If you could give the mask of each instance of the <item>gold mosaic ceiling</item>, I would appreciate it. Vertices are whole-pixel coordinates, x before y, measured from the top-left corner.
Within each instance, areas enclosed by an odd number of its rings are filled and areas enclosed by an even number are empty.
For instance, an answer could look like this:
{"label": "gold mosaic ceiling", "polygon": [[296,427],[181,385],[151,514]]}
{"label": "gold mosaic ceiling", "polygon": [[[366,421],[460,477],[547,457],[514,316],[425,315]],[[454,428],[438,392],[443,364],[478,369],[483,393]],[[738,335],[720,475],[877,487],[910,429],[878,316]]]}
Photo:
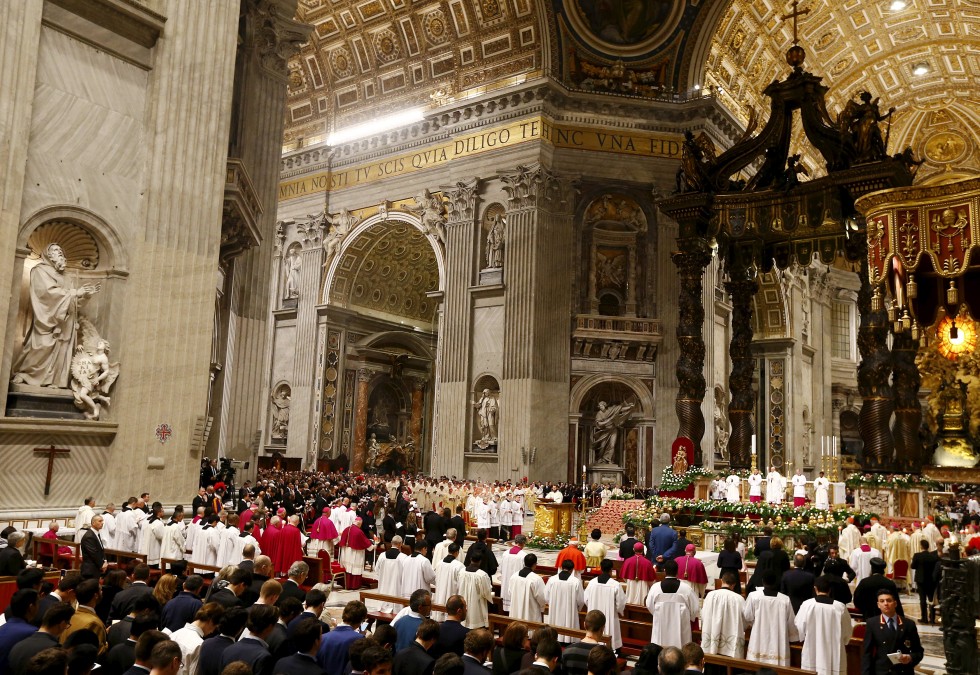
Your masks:
{"label": "gold mosaic ceiling", "polygon": [[[891,11],[891,0],[809,0],[799,6],[811,12],[800,20],[800,43],[808,53],[804,68],[823,77],[830,90],[827,106],[832,116],[853,96],[866,89],[881,98],[882,113],[892,106],[897,108],[892,124],[889,148],[893,153],[910,144],[927,162],[920,175],[976,168],[977,134],[971,131],[980,125],[980,0],[908,0],[906,9]],[[778,0],[734,0],[715,31],[705,69],[705,85],[713,86],[721,101],[746,122],[751,107],[765,119],[769,103],[761,92],[770,81],[784,78],[789,71],[783,56],[792,43],[792,23],[779,18],[789,11],[789,3]],[[912,70],[923,63],[929,72],[917,76]]]}
{"label": "gold mosaic ceiling", "polygon": [[412,107],[444,102],[464,91],[487,86],[540,70],[542,51],[536,0],[300,0],[297,18],[314,26],[310,41],[290,62],[290,81],[286,120],[286,144],[302,136],[308,144],[337,128]]}

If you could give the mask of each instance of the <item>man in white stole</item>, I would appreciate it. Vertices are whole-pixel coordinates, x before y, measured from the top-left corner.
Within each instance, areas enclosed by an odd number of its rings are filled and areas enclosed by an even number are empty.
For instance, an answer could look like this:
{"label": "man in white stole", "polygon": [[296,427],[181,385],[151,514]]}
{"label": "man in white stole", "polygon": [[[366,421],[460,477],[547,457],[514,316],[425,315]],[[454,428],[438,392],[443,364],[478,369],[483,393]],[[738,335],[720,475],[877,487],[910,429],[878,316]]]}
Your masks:
{"label": "man in white stole", "polygon": [[620,617],[624,614],[626,603],[626,596],[618,580],[611,577],[613,563],[612,559],[603,559],[600,565],[601,574],[589,582],[584,594],[584,599],[588,610],[599,610],[607,617],[606,632],[611,638],[611,643],[610,647],[614,650],[620,649],[623,644],[620,625]]}
{"label": "man in white stole", "polygon": [[813,585],[817,597],[804,601],[795,620],[800,639],[803,643],[801,669],[815,671],[820,675],[847,675],[846,646],[853,632],[853,623],[844,604],[830,598],[831,584],[825,577],[818,577]]}
{"label": "man in white stole", "polygon": [[766,479],[766,502],[772,504],[781,504],[784,496],[786,483],[784,477],[777,471],[775,467],[771,467]]}
{"label": "man in white stole", "polygon": [[537,556],[532,553],[524,556],[522,569],[513,575],[510,581],[511,595],[511,604],[509,614],[512,620],[525,620],[540,623],[543,617],[543,609],[546,603],[545,583],[540,576],[533,571],[537,561]]}
{"label": "man in white stole", "polygon": [[[402,561],[409,557],[400,550],[403,540],[401,536],[395,535],[384,553],[376,561],[376,573],[378,581],[378,593],[391,596],[401,596]],[[402,609],[402,605],[388,602],[381,602],[380,612],[396,613]]]}
{"label": "man in white stole", "polygon": [[702,637],[701,646],[706,654],[716,654],[739,659],[744,658],[745,646],[744,634],[745,630],[743,615],[745,599],[733,590],[739,578],[733,570],[726,570],[721,575],[723,587],[707,594],[701,612]]}
{"label": "man in white stole", "polygon": [[[466,568],[459,559],[460,548],[457,544],[453,543],[448,547],[448,551],[435,573],[435,591],[432,599],[433,604],[445,606],[449,598],[458,594],[458,574]],[[438,621],[444,621],[447,613],[440,611],[431,611],[431,619]]]}
{"label": "man in white stole", "polygon": [[774,569],[764,572],[763,586],[748,595],[743,610],[743,618],[747,626],[752,627],[745,660],[782,666],[790,666],[790,642],[799,640],[790,598],[786,595],[778,592],[778,578]]}
{"label": "man in white stole", "polygon": [[646,605],[652,616],[651,642],[664,647],[672,646],[679,648],[692,641],[692,629],[691,624],[699,615],[699,599],[691,586],[677,579],[678,567],[676,560],[669,560],[664,563],[665,579],[652,586],[646,598]]}
{"label": "man in white stole", "polygon": [[520,534],[515,540],[514,546],[504,553],[501,559],[499,571],[500,573],[500,595],[502,602],[504,611],[509,611],[511,599],[510,583],[512,576],[523,567],[524,549],[526,542],[526,537]]}
{"label": "man in white stole", "polygon": [[[574,573],[574,564],[571,560],[567,560],[562,563],[562,569],[557,575],[550,577],[546,585],[545,595],[548,608],[548,625],[580,629],[579,613],[585,605],[584,589],[581,581]],[[572,637],[559,634],[558,641],[568,643],[575,641]]]}
{"label": "man in white stole", "polygon": [[466,600],[467,612],[466,617],[463,623],[469,629],[489,627],[488,610],[488,602],[492,600],[492,587],[491,580],[485,571],[481,569],[482,557],[482,552],[478,551],[471,556],[471,564],[459,572],[457,577],[458,593]]}
{"label": "man in white stole", "polygon": [[430,562],[426,556],[427,544],[424,539],[416,539],[412,554],[401,562],[401,597],[409,597],[417,590],[422,589],[431,592],[431,585],[435,580],[435,573]]}

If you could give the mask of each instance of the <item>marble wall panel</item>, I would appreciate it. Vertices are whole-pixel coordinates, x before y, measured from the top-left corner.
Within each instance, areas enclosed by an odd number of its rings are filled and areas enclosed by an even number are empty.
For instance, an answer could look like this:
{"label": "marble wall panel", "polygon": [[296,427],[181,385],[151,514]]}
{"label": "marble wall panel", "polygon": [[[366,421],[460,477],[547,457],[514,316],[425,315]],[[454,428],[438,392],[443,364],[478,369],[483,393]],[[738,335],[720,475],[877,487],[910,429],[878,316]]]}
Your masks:
{"label": "marble wall panel", "polygon": [[[473,380],[483,374],[491,374],[500,382],[502,369],[504,325],[504,306],[500,305],[474,308],[472,313],[473,317],[471,371]],[[472,390],[473,382],[469,382]]]}

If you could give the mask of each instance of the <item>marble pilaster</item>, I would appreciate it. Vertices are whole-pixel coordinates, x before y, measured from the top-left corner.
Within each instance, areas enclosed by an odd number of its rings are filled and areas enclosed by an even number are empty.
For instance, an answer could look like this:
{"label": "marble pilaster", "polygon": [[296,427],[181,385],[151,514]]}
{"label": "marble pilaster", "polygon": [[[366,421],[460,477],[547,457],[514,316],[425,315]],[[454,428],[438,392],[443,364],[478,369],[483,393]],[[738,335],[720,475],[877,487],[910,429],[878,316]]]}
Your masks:
{"label": "marble pilaster", "polygon": [[364,470],[367,454],[366,446],[367,438],[369,384],[373,376],[372,372],[364,368],[357,370],[357,381],[355,397],[353,449],[350,466],[352,472],[358,473]]}
{"label": "marble pilaster", "polygon": [[421,452],[422,446],[422,429],[424,410],[424,398],[427,381],[421,378],[416,378],[412,380],[411,405],[411,412],[409,432],[415,448]]}

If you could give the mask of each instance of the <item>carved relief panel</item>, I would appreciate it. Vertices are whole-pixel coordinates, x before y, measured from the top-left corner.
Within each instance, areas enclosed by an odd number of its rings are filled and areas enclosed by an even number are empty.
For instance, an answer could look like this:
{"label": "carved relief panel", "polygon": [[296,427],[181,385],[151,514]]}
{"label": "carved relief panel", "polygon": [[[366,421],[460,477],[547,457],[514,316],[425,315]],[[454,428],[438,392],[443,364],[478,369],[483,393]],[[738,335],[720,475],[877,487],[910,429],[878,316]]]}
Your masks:
{"label": "carved relief panel", "polygon": [[646,217],[641,207],[629,196],[616,193],[605,193],[593,200],[586,209],[584,215],[584,225],[591,234],[590,250],[587,255],[590,262],[590,272],[588,282],[588,313],[606,316],[636,316],[641,269],[638,255],[647,227]]}

